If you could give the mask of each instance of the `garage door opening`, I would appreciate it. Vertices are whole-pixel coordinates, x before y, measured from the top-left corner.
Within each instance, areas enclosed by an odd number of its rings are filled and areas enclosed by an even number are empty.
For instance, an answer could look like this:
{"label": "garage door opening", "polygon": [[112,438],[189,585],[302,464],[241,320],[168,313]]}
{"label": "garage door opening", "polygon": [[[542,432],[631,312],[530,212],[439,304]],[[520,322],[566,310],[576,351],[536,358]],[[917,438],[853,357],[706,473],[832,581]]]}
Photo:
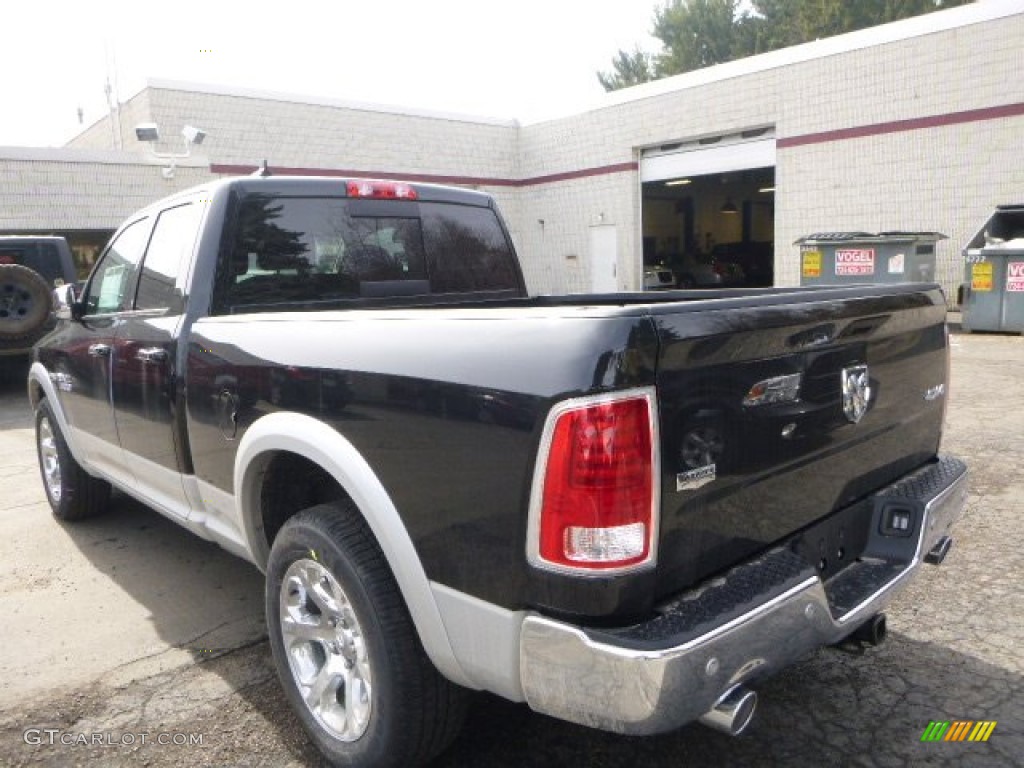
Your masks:
{"label": "garage door opening", "polygon": [[775,141],[771,129],[761,129],[725,137],[716,137],[646,150],[641,163],[642,199],[642,237],[645,288],[765,287],[774,284]]}

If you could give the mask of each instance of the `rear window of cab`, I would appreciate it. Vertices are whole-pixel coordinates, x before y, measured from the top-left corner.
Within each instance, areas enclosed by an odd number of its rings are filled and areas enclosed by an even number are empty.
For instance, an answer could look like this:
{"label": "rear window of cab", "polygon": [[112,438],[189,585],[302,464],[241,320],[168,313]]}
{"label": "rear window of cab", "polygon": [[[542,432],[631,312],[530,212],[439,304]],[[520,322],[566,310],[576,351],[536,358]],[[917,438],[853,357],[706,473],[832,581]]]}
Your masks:
{"label": "rear window of cab", "polygon": [[237,201],[220,261],[215,305],[222,314],[291,308],[295,306],[392,297],[442,296],[456,294],[518,295],[520,288],[515,256],[495,213],[491,208],[445,202],[364,200],[326,197],[284,197],[251,194]]}

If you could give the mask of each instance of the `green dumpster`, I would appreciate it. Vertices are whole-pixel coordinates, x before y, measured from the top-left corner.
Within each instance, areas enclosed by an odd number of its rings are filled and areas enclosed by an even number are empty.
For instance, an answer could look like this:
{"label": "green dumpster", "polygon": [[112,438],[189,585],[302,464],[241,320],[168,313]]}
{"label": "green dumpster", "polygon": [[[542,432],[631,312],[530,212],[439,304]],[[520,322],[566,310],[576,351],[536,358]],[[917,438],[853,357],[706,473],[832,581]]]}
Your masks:
{"label": "green dumpster", "polygon": [[998,206],[983,226],[964,248],[965,274],[961,304],[963,329],[969,331],[991,331],[1024,332],[1024,204]]}

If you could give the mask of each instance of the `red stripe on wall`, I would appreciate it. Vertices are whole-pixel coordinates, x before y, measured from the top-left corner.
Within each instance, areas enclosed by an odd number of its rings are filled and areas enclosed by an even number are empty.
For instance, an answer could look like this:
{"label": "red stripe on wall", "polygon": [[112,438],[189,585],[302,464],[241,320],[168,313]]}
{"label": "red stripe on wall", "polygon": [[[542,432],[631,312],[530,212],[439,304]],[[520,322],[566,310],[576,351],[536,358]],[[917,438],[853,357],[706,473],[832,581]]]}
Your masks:
{"label": "red stripe on wall", "polygon": [[[270,171],[275,175],[294,175],[303,176],[371,178],[445,184],[509,187],[523,187],[638,170],[639,166],[638,162],[628,162],[521,179],[516,179],[428,174],[401,173],[346,169],[301,168],[291,167],[270,167]],[[246,175],[256,171],[258,166],[230,164],[211,164],[210,169],[213,173],[229,175]]]}
{"label": "red stripe on wall", "polygon": [[872,124],[828,131],[781,138],[776,141],[779,149],[851,139],[973,122],[1024,115],[1024,102],[1005,105],[889,122]]}
{"label": "red stripe on wall", "polygon": [[623,172],[639,171],[639,162],[626,162],[617,164],[584,169],[523,179],[516,182],[514,186],[530,186],[560,181],[571,180]]}

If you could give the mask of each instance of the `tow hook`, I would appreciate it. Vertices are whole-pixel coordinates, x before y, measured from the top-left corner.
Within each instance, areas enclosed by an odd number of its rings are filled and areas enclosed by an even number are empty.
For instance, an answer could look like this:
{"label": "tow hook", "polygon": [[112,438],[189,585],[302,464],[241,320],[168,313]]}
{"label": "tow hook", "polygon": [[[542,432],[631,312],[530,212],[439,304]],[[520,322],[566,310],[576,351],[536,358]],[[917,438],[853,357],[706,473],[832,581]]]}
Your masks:
{"label": "tow hook", "polygon": [[940,565],[946,557],[953,543],[953,539],[948,536],[943,536],[927,554],[925,557],[925,562],[934,565]]}

